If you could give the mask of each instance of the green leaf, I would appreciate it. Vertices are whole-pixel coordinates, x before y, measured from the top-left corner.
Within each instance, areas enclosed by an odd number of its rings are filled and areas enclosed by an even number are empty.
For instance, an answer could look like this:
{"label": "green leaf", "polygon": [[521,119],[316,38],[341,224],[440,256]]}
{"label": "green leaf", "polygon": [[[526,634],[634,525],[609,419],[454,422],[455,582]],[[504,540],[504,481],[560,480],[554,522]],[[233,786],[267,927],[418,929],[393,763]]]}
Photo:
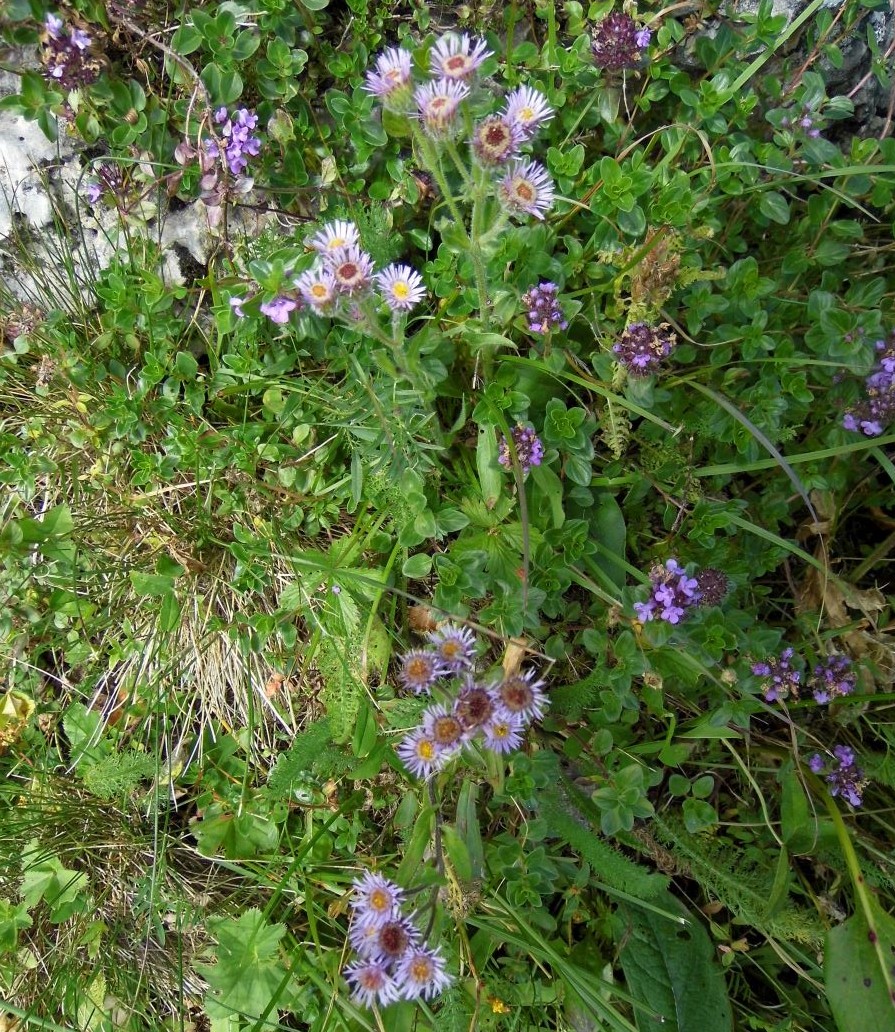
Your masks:
{"label": "green leaf", "polygon": [[217,940],[216,963],[211,966],[197,966],[197,970],[207,981],[211,990],[205,1001],[209,1017],[226,1019],[241,1014],[257,1019],[268,1010],[270,1004],[282,996],[281,987],[288,976],[280,958],[279,943],[287,931],[284,924],[269,925],[259,910],[250,908],[237,919],[226,918],[211,922],[211,929]]}
{"label": "green leaf", "polygon": [[13,905],[7,898],[0,898],[0,954],[14,951],[16,947],[18,929],[31,926],[32,921],[27,912],[26,904]]}
{"label": "green leaf", "polygon": [[875,933],[871,932],[864,914],[859,912],[828,932],[825,951],[825,978],[828,1001],[840,1032],[877,1032],[895,1027],[895,1007],[892,996],[892,980],[888,967],[895,959],[895,920],[872,902]]}
{"label": "green leaf", "polygon": [[626,551],[627,531],[623,512],[612,494],[605,490],[599,493],[590,517],[590,523],[594,538],[601,546],[593,561],[620,590],[625,585],[626,575],[624,564]]}
{"label": "green leaf", "polygon": [[204,816],[194,824],[192,829],[197,841],[199,852],[206,856],[212,856],[220,852],[228,859],[248,858],[261,853],[270,853],[276,848],[278,837],[277,827],[270,818],[244,810],[237,814],[226,811],[220,804],[216,803],[209,807]]}
{"label": "green leaf", "polygon": [[454,826],[447,824],[442,827],[442,832],[445,851],[452,867],[458,879],[461,883],[469,884],[472,880],[472,863],[469,850],[462,836]]}
{"label": "green leaf", "polygon": [[502,475],[497,462],[498,448],[496,437],[493,428],[488,426],[482,426],[479,431],[476,458],[477,467],[482,495],[486,506],[491,510],[500,496],[502,484]]}
{"label": "green leaf", "polygon": [[432,568],[433,558],[431,555],[424,553],[419,553],[408,558],[404,563],[402,567],[402,574],[409,579],[421,579],[428,576]]}
{"label": "green leaf", "polygon": [[771,191],[760,194],[759,203],[759,209],[764,216],[781,225],[789,224],[790,219],[790,212],[788,203],[783,195],[777,192]]}
{"label": "green leaf", "polygon": [[49,906],[51,923],[60,923],[76,912],[84,909],[87,901],[80,895],[88,888],[87,875],[65,868],[57,856],[49,854],[36,840],[31,840],[23,855],[23,876],[20,894],[25,907],[30,910],[42,900]]}
{"label": "green leaf", "polygon": [[630,992],[643,1005],[635,1011],[639,1032],[696,1032],[701,1029],[716,1032],[733,1032],[733,1018],[722,971],[715,961],[713,946],[705,929],[671,893],[664,893],[655,901],[667,911],[680,914],[685,921],[678,923],[649,910],[621,907],[624,923],[621,935],[623,942],[620,959]]}

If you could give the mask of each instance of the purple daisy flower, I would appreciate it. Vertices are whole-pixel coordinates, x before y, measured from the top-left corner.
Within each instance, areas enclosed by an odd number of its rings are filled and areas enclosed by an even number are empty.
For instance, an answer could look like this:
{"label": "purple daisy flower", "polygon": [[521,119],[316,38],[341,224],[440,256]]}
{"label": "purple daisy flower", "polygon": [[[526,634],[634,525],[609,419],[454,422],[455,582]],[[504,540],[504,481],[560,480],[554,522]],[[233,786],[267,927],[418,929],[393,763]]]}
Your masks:
{"label": "purple daisy flower", "polygon": [[485,747],[494,752],[504,754],[518,750],[523,742],[523,733],[527,723],[518,715],[508,715],[501,713],[494,716],[483,725],[482,730]]}
{"label": "purple daisy flower", "polygon": [[470,629],[446,622],[428,635],[428,639],[443,669],[452,674],[457,674],[472,667],[475,657],[476,640],[475,635]]}
{"label": "purple daisy flower", "polygon": [[398,93],[405,91],[412,81],[412,54],[402,48],[389,48],[376,58],[375,69],[367,72],[364,89],[385,102],[392,103]]}
{"label": "purple daisy flower", "polygon": [[542,220],[553,204],[555,193],[554,184],[545,167],[537,162],[517,162],[510,166],[502,180],[498,184],[498,194],[503,204],[512,215],[526,214]]}
{"label": "purple daisy flower", "polygon": [[505,118],[495,115],[485,119],[474,128],[471,140],[471,145],[474,156],[482,166],[491,167],[503,165],[518,155],[520,147],[525,138],[521,127]]}
{"label": "purple daisy flower", "polygon": [[543,690],[544,682],[537,679],[537,673],[530,669],[506,677],[494,687],[494,695],[499,715],[520,719],[525,725],[533,720],[542,718],[548,706],[548,699]]}
{"label": "purple daisy flower", "polygon": [[424,733],[434,741],[439,757],[439,764],[443,765],[462,747],[468,736],[467,730],[454,711],[442,703],[425,709],[421,718],[421,727]]}
{"label": "purple daisy flower", "polygon": [[477,730],[487,723],[495,713],[496,707],[496,702],[493,691],[476,683],[471,677],[467,677],[466,681],[455,700],[453,711],[468,732]]}
{"label": "purple daisy flower", "polygon": [[433,75],[442,79],[463,80],[470,78],[478,68],[492,53],[483,39],[471,40],[468,34],[459,35],[452,33],[447,33],[439,39],[430,52],[430,70]]}
{"label": "purple daisy flower", "polygon": [[393,312],[408,312],[426,297],[426,290],[421,275],[409,266],[392,264],[375,276],[376,283],[387,305]]}
{"label": "purple daisy flower", "polygon": [[337,219],[322,226],[308,241],[308,245],[325,256],[334,254],[350,246],[359,244],[359,232],[354,223],[346,220]]}
{"label": "purple daisy flower", "polygon": [[443,765],[443,757],[433,736],[421,727],[409,733],[397,747],[396,753],[410,772],[417,777],[428,778]]}
{"label": "purple daisy flower", "polygon": [[393,964],[403,958],[410,949],[419,945],[421,938],[419,931],[408,919],[402,916],[398,916],[378,927],[368,946],[371,958]]}
{"label": "purple daisy flower", "polygon": [[520,127],[525,140],[532,139],[542,124],[552,119],[555,112],[542,93],[528,86],[520,86],[507,96],[502,116],[510,123]]}
{"label": "purple daisy flower", "polygon": [[453,128],[455,118],[459,105],[469,94],[469,88],[464,82],[448,79],[442,79],[422,85],[414,93],[414,100],[418,108],[423,127],[433,136],[443,136]]}
{"label": "purple daisy flower", "polygon": [[402,686],[418,695],[422,693],[428,694],[433,684],[446,673],[436,654],[428,650],[415,649],[405,653],[400,660],[401,667],[398,678]]}
{"label": "purple daisy flower", "polygon": [[369,254],[363,251],[356,245],[350,245],[338,251],[327,255],[324,259],[333,275],[340,291],[350,295],[354,294],[370,285],[373,272],[373,261]]}
{"label": "purple daisy flower", "polygon": [[359,959],[350,964],[342,971],[352,990],[352,998],[364,1007],[384,1006],[401,998],[398,985],[389,973],[387,963],[377,960]]}
{"label": "purple daisy flower", "polygon": [[335,277],[332,272],[325,269],[318,270],[312,269],[305,272],[295,280],[295,284],[302,297],[313,310],[319,314],[323,313],[335,303],[338,291]]}
{"label": "purple daisy flower", "polygon": [[432,999],[451,984],[452,978],[445,970],[445,963],[439,947],[432,948],[420,946],[409,949],[396,967],[394,976],[402,998],[411,1000],[421,998]]}
{"label": "purple daisy flower", "polygon": [[354,894],[350,904],[356,911],[355,917],[358,922],[367,926],[378,928],[399,915],[404,896],[403,890],[393,882],[379,874],[368,871],[362,877],[353,883]]}

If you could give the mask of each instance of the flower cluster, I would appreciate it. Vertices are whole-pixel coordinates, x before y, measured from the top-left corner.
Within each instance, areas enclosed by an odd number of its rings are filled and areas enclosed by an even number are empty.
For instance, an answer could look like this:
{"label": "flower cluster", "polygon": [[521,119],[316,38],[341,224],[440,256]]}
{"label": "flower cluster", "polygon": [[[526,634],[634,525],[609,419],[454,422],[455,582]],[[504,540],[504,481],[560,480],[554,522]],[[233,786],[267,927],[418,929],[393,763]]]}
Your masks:
{"label": "flower cluster", "polygon": [[790,118],[787,114],[780,121],[781,128],[791,129],[795,132],[802,134],[813,140],[821,135],[821,129],[817,124],[818,116],[812,112],[811,108],[804,106],[799,117]]}
{"label": "flower cluster", "polygon": [[45,35],[43,41],[42,58],[48,78],[68,90],[91,84],[97,79],[101,65],[92,52],[93,40],[87,32],[78,28],[68,28],[60,17],[48,13],[44,22]]}
{"label": "flower cluster", "polygon": [[846,430],[859,431],[870,437],[882,435],[887,425],[895,418],[895,334],[892,334],[888,342],[882,339],[875,342],[875,348],[878,353],[877,365],[865,381],[867,398],[854,409],[844,414],[842,424]]}
{"label": "flower cluster", "polygon": [[[520,424],[511,430],[512,446],[524,476],[532,467],[541,465],[544,453],[543,445],[533,429]],[[510,443],[504,435],[500,443],[498,460],[501,465],[508,469],[512,469],[513,463]]]}
{"label": "flower cluster", "polygon": [[811,686],[815,701],[820,704],[825,704],[836,698],[852,694],[855,690],[857,679],[855,671],[851,669],[851,660],[843,655],[837,654],[826,658],[824,662],[815,667]]}
{"label": "flower cluster", "polygon": [[[392,264],[377,274],[372,257],[361,248],[358,229],[352,222],[338,219],[324,225],[307,242],[317,255],[314,265],[293,280],[293,288],[260,305],[260,311],[277,324],[287,324],[293,311],[305,308],[321,316],[346,315],[354,321],[360,310],[358,306],[370,296],[385,303],[394,314],[407,313],[424,299],[426,291],[420,274],[407,265]],[[243,317],[248,297],[232,297],[229,302],[237,317]]]}
{"label": "flower cluster", "polygon": [[116,196],[121,196],[124,186],[124,176],[120,167],[114,163],[102,162],[95,167],[95,178],[88,182],[85,193],[88,203],[92,206],[97,204],[104,194],[110,193]]}
{"label": "flower cluster", "polygon": [[422,936],[415,924],[402,913],[401,907],[405,900],[405,893],[396,884],[381,875],[368,872],[353,884],[354,894],[351,903],[354,914],[349,940],[358,957],[347,965],[343,972],[352,989],[353,998],[363,1006],[384,1005],[400,1000],[432,999],[451,984],[453,978],[445,972],[445,962],[439,947],[430,947],[424,944]]}
{"label": "flower cluster", "polygon": [[861,806],[863,790],[867,783],[863,771],[856,764],[854,751],[850,747],[838,745],[833,748],[833,758],[825,760],[820,754],[814,754],[809,760],[809,767],[816,774],[824,773],[831,795],[835,797],[841,795],[851,807]]}
{"label": "flower cluster", "polygon": [[801,685],[801,672],[793,667],[794,650],[788,647],[782,651],[779,657],[773,657],[752,665],[752,673],[765,679],[763,685],[764,697],[767,702],[773,702],[786,699],[791,695],[794,699],[798,698]]}
{"label": "flower cluster", "polygon": [[701,603],[702,595],[697,578],[689,576],[675,558],[669,558],[663,566],[656,566],[650,571],[651,593],[648,601],[635,603],[634,608],[639,620],[644,623],[657,618],[673,625],[677,624],[687,615],[689,610]]}
{"label": "flower cluster", "polygon": [[474,668],[476,647],[475,636],[469,630],[447,622],[428,634],[428,648],[411,650],[401,658],[399,679],[403,686],[417,694],[429,694],[437,684],[443,689],[444,701],[435,703],[424,710],[420,725],[405,737],[397,749],[397,754],[412,773],[419,777],[428,777],[442,768],[475,738],[481,738],[484,747],[499,754],[512,752],[521,746],[525,729],[533,721],[542,717],[548,705],[543,683],[532,669],[510,674],[487,684],[476,680]]}
{"label": "flower cluster", "polygon": [[655,328],[642,321],[628,326],[612,349],[617,361],[626,368],[630,375],[639,376],[646,376],[656,371],[662,362],[672,351],[676,343],[676,336],[664,323]]}
{"label": "flower cluster", "polygon": [[[258,115],[246,108],[240,108],[231,115],[223,105],[214,112],[215,123],[221,127],[220,132],[223,142],[223,159],[232,175],[240,177],[248,166],[248,157],[255,157],[260,153],[261,140],[252,133],[258,125]],[[221,152],[216,141],[208,140],[205,145],[210,157],[218,157]]]}
{"label": "flower cluster", "polygon": [[730,583],[726,574],[714,567],[707,567],[695,574],[700,595],[699,606],[712,606],[720,604],[726,597],[730,588]]}
{"label": "flower cluster", "polygon": [[535,333],[547,333],[556,327],[564,331],[568,325],[563,312],[557,300],[558,287],[553,282],[544,282],[532,288],[523,295],[522,300],[528,309],[527,315],[529,322],[529,329]]}
{"label": "flower cluster", "polygon": [[[430,79],[414,87],[412,54],[401,48],[390,48],[376,59],[374,69],[367,72],[365,89],[378,98],[387,110],[412,115],[421,127],[425,139],[436,144],[453,138],[466,123],[461,114],[463,103],[472,96],[475,74],[484,61],[492,55],[484,40],[472,38],[467,34],[447,33],[434,44],[429,55]],[[545,166],[522,155],[522,147],[533,139],[541,125],[553,117],[554,111],[542,94],[528,86],[520,86],[508,95],[500,112],[488,116],[473,127],[469,144],[474,160],[484,170],[492,174],[491,185],[505,210],[512,215],[542,219],[553,204],[556,189]]]}
{"label": "flower cluster", "polygon": [[7,311],[6,315],[0,314],[0,337],[11,345],[20,337],[31,337],[44,321],[45,313],[41,308],[29,302],[21,302]]}
{"label": "flower cluster", "polygon": [[613,71],[638,67],[651,38],[651,31],[644,27],[638,29],[634,20],[629,14],[619,11],[614,11],[601,21],[592,32],[591,49],[595,64],[600,68]]}

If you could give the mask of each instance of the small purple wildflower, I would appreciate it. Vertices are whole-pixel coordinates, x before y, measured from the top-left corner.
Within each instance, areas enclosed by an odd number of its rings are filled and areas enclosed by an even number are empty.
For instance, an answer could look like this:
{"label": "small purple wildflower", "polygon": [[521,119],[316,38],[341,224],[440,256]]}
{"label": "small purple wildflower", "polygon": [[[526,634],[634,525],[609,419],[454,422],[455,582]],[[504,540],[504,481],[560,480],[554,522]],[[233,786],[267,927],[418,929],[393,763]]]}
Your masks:
{"label": "small purple wildflower", "polygon": [[401,902],[405,899],[403,890],[393,882],[381,875],[368,871],[362,877],[353,883],[354,894],[350,904],[355,910],[355,919],[366,926],[378,928],[399,915]]}
{"label": "small purple wildflower", "polygon": [[671,352],[676,342],[676,337],[664,323],[654,328],[643,321],[628,326],[612,349],[617,361],[627,369],[630,375],[639,376],[647,376],[654,372]]}
{"label": "small purple wildflower", "polygon": [[471,77],[486,58],[492,55],[485,41],[481,39],[471,40],[468,34],[447,33],[438,40],[430,52],[430,70],[433,76],[443,79],[465,80]]}
{"label": "small purple wildflower", "polygon": [[536,719],[541,719],[549,704],[544,688],[544,682],[538,679],[535,671],[530,669],[523,672],[512,674],[504,678],[493,690],[499,715],[519,719],[526,725]]}
{"label": "small purple wildflower", "polygon": [[[260,139],[252,134],[258,123],[258,117],[254,112],[246,108],[239,108],[231,117],[224,106],[215,111],[215,121],[221,126],[220,134],[224,142],[223,159],[232,175],[239,176],[244,172],[248,164],[248,157],[255,157],[260,153],[261,145]],[[208,154],[213,157],[219,156],[219,149],[216,141],[208,140],[205,144]]]}
{"label": "small purple wildflower", "polygon": [[859,430],[866,436],[872,437],[881,435],[887,426],[895,417],[895,332],[887,341],[883,339],[875,341],[875,349],[878,353],[877,363],[869,376],[865,379],[866,398],[856,408],[845,413],[841,422],[845,429],[855,431]]}
{"label": "small purple wildflower", "polygon": [[482,727],[484,747],[499,754],[504,754],[518,750],[523,742],[523,735],[526,725],[525,719],[518,715],[508,715],[501,712],[496,714]]}
{"label": "small purple wildflower", "polygon": [[407,265],[392,264],[375,276],[375,282],[385,302],[393,312],[409,312],[426,297],[426,289],[420,274]]}
{"label": "small purple wildflower", "polygon": [[377,928],[375,937],[368,943],[369,953],[372,959],[380,960],[387,963],[394,963],[404,957],[408,950],[420,943],[421,937],[417,928],[405,917],[398,915]]}
{"label": "small purple wildflower", "polygon": [[359,292],[369,286],[372,280],[374,266],[370,255],[362,251],[357,245],[353,244],[323,257],[334,277],[339,290],[349,295]]}
{"label": "small purple wildflower", "polygon": [[87,184],[85,192],[86,199],[91,206],[95,205],[100,199],[104,191],[103,186],[97,182],[91,182]]}
{"label": "small purple wildflower", "polygon": [[93,39],[87,32],[78,28],[67,29],[62,18],[48,13],[44,20],[45,38],[41,55],[48,78],[68,90],[91,84],[98,78],[101,66],[92,52]]}
{"label": "small purple wildflower", "polygon": [[376,58],[375,70],[366,72],[366,83],[364,89],[380,99],[387,107],[395,107],[395,100],[408,98],[409,86],[412,80],[412,54],[402,48],[389,48]]}
{"label": "small purple wildflower", "polygon": [[525,137],[521,127],[501,116],[493,115],[485,119],[474,128],[471,141],[471,145],[474,156],[482,166],[492,168],[505,164],[518,156],[520,147]]}
{"label": "small purple wildflower", "polygon": [[651,594],[647,601],[634,603],[634,608],[639,620],[644,623],[657,618],[674,625],[678,624],[692,608],[698,605],[702,597],[697,578],[688,576],[676,559],[670,557],[663,566],[655,566],[650,570]]}
{"label": "small purple wildflower", "polygon": [[509,167],[503,178],[498,184],[498,195],[505,208],[513,215],[528,214],[542,221],[553,204],[555,196],[555,187],[547,169],[536,161],[518,161]]}
{"label": "small purple wildflower", "polygon": [[596,67],[614,71],[638,67],[650,37],[648,29],[637,29],[635,21],[629,14],[619,11],[613,11],[600,22],[593,31],[591,49]]}
{"label": "small purple wildflower", "polygon": [[231,297],[229,300],[229,304],[235,316],[239,318],[245,318],[245,313],[242,307],[249,299],[248,297]]}
{"label": "small purple wildflower", "polygon": [[352,996],[355,1001],[365,1007],[384,1006],[401,998],[397,984],[389,972],[389,965],[382,961],[363,959],[358,959],[347,966],[342,972],[352,989]]}
{"label": "small purple wildflower", "polygon": [[522,300],[528,308],[529,329],[535,333],[546,333],[555,328],[565,330],[568,326],[561,308],[557,300],[558,287],[553,282],[544,282],[532,288],[523,295]]}
{"label": "small purple wildflower", "polygon": [[424,128],[431,136],[442,137],[448,134],[454,128],[455,118],[459,105],[470,93],[469,87],[461,81],[450,79],[441,79],[434,82],[426,83],[415,91],[413,97],[419,111],[419,115]]}
{"label": "small purple wildflower", "polygon": [[856,686],[856,674],[851,668],[851,660],[845,655],[837,654],[826,658],[824,663],[817,665],[814,669],[814,676],[811,684],[811,688],[816,702],[824,704],[829,702],[833,699],[851,694]]}
{"label": "small purple wildflower", "polygon": [[295,284],[305,302],[318,314],[324,313],[336,300],[338,291],[335,276],[328,269],[309,269],[295,280]]}
{"label": "small purple wildflower", "polygon": [[434,741],[439,758],[440,763],[444,764],[455,755],[465,742],[468,736],[467,732],[459,718],[444,703],[426,708],[421,717],[421,730]]}
{"label": "small purple wildflower", "polygon": [[324,224],[308,242],[309,246],[323,255],[324,259],[329,255],[335,254],[352,245],[359,245],[360,240],[358,229],[354,223],[346,220],[338,219],[331,222]]}
{"label": "small purple wildflower", "polygon": [[[543,460],[544,450],[543,445],[533,428],[519,424],[511,430],[512,443],[523,475],[529,473],[532,467],[539,466]],[[513,469],[513,459],[509,443],[506,437],[502,436],[499,451],[498,462],[507,469]]]}
{"label": "small purple wildflower", "polygon": [[774,702],[787,699],[790,695],[798,700],[801,682],[801,672],[793,668],[792,661],[795,652],[790,646],[782,651],[779,657],[772,657],[764,661],[753,664],[751,668],[754,675],[764,678],[763,688],[765,701]]}
{"label": "small purple wildflower", "polygon": [[441,767],[444,761],[443,753],[439,752],[437,744],[431,734],[428,733],[420,726],[408,734],[396,748],[396,753],[411,773],[417,777],[428,778]]}
{"label": "small purple wildflower", "polygon": [[291,298],[281,296],[267,302],[263,302],[260,306],[260,311],[278,325],[284,325],[289,322],[291,313],[298,308],[298,302]]}
{"label": "small purple wildflower", "polygon": [[490,721],[496,710],[496,702],[493,690],[478,685],[469,677],[456,698],[454,705],[454,712],[468,732],[484,727]]}
{"label": "small purple wildflower", "polygon": [[833,748],[833,758],[826,762],[818,753],[809,758],[809,769],[818,774],[825,771],[825,779],[829,786],[830,794],[835,797],[841,795],[851,807],[856,808],[862,804],[862,794],[867,782],[862,769],[857,766],[854,751],[848,746],[838,745]]}
{"label": "small purple wildflower", "polygon": [[446,672],[435,653],[427,650],[415,649],[404,654],[401,659],[401,667],[399,675],[399,680],[404,687],[418,695],[422,693],[428,694],[432,686]]}
{"label": "small purple wildflower", "polygon": [[471,630],[451,623],[446,623],[429,633],[428,639],[442,668],[452,674],[458,674],[472,667],[475,657],[475,635]]}
{"label": "small purple wildflower", "polygon": [[432,999],[451,984],[452,978],[445,970],[445,962],[438,947],[412,947],[397,964],[394,977],[402,998],[412,1000],[420,998]]}
{"label": "small purple wildflower", "polygon": [[528,86],[520,86],[507,97],[503,112],[503,116],[506,121],[521,128],[524,140],[529,140],[534,137],[540,126],[553,118],[555,111],[540,92]]}

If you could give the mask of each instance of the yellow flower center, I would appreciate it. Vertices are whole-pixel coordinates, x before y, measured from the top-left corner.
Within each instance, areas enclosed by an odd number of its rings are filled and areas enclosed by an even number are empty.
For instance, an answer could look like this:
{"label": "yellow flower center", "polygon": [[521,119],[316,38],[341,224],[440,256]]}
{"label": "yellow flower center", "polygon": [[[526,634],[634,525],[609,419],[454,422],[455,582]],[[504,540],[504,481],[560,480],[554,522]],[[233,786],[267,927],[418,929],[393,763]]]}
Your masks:
{"label": "yellow flower center", "polygon": [[335,237],[330,239],[327,245],[328,250],[333,251],[340,249],[347,245],[347,240],[341,237]]}
{"label": "yellow flower center", "polygon": [[370,907],[375,910],[383,911],[389,908],[389,897],[387,893],[380,889],[376,889],[370,894],[369,901]]}
{"label": "yellow flower center", "polygon": [[431,962],[425,958],[418,958],[410,965],[410,972],[414,981],[421,982],[430,980],[432,972]]}
{"label": "yellow flower center", "polygon": [[317,283],[312,286],[310,292],[315,298],[324,299],[328,296],[328,289],[323,283]]}
{"label": "yellow flower center", "polygon": [[392,290],[394,297],[400,300],[406,300],[410,294],[410,288],[406,282],[396,282],[393,286]]}
{"label": "yellow flower center", "polygon": [[535,113],[533,109],[529,107],[525,107],[520,110],[519,115],[519,119],[522,121],[529,121],[534,119]]}
{"label": "yellow flower center", "polygon": [[493,737],[500,739],[508,737],[509,733],[509,726],[505,723],[497,723],[493,725]]}
{"label": "yellow flower center", "polygon": [[434,758],[435,752],[434,743],[427,739],[419,741],[417,752],[420,759],[428,761]]}

